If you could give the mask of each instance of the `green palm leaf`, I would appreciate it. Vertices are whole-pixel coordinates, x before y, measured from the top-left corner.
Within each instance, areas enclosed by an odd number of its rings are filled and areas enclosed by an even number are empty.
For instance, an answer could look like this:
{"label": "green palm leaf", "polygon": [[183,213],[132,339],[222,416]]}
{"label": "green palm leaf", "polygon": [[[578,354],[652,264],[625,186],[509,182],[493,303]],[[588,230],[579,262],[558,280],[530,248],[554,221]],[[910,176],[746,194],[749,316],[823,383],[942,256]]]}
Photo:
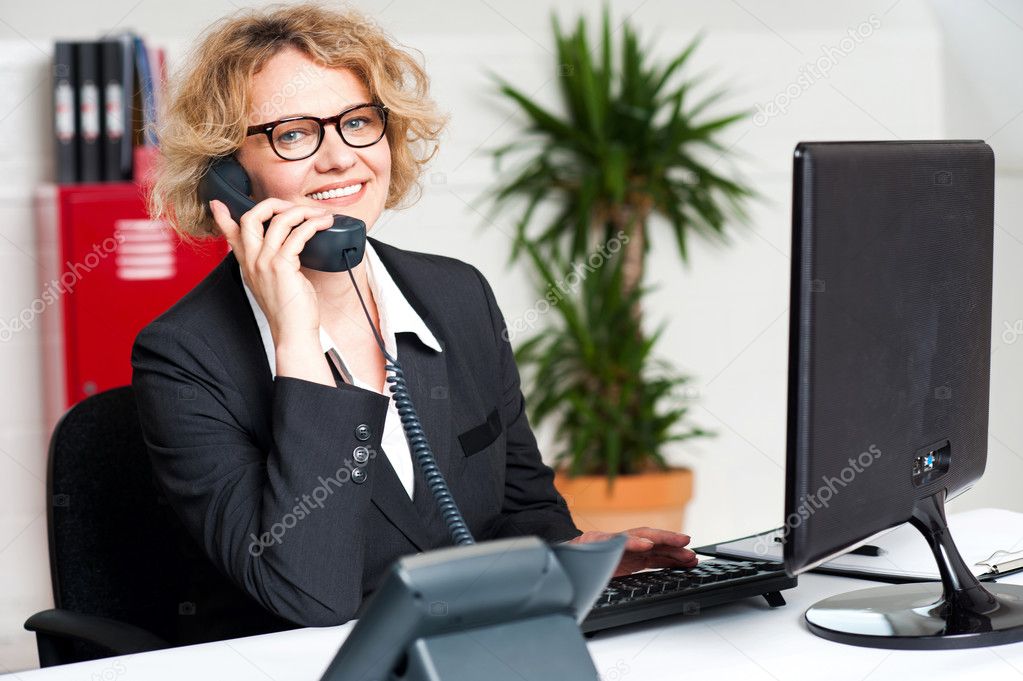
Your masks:
{"label": "green palm leaf", "polygon": [[[655,239],[670,238],[682,261],[688,260],[691,234],[723,241],[728,225],[746,219],[745,203],[755,194],[742,183],[725,175],[720,161],[731,154],[719,135],[748,117],[748,111],[709,115],[727,93],[717,88],[694,103],[691,94],[701,78],[684,75],[703,38],[699,35],[663,64],[648,63],[644,55],[653,54],[627,20],[620,28],[620,38],[612,32],[610,10],[605,6],[595,44],[589,38],[585,20],[580,18],[567,33],[553,14],[551,18],[561,111],[543,107],[493,73],[496,88],[522,116],[522,133],[514,141],[491,151],[501,179],[489,193],[491,211],[516,210],[511,262],[525,258],[535,275],[540,296],[558,292],[538,331],[517,345],[516,358],[522,368],[533,422],[555,419],[556,461],[572,473],[629,474],[667,465],[662,453],[666,445],[710,434],[687,423],[689,411],[679,389],[690,379],[654,355],[665,326],[646,333],[642,313],[644,263]],[[564,283],[599,250],[599,266],[582,268],[574,287],[565,291]],[[666,220],[669,235],[647,233],[654,215]],[[613,255],[598,249],[612,242],[622,247]],[[707,150],[717,158],[707,166]]]}

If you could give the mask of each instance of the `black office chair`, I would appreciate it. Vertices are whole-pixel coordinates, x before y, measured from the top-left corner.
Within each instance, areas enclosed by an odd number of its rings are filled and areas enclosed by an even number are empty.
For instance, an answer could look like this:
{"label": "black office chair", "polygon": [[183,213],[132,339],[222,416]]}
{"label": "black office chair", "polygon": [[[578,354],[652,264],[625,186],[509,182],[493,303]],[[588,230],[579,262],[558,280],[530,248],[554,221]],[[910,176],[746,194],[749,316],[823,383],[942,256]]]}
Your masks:
{"label": "black office chair", "polygon": [[47,488],[50,562],[55,608],[30,616],[24,627],[36,633],[41,667],[294,628],[293,624],[266,611],[219,572],[188,535],[154,482],[132,387],[126,386],[90,396],[70,409],[59,421],[50,441]]}

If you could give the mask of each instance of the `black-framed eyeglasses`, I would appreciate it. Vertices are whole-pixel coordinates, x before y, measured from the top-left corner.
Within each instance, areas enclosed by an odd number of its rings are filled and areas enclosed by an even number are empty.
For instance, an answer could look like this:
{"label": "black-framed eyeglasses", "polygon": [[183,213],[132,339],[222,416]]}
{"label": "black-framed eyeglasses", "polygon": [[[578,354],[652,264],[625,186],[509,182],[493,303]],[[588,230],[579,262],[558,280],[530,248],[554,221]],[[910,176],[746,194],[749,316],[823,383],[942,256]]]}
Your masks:
{"label": "black-framed eyeglasses", "polygon": [[322,143],[327,125],[334,125],[343,141],[350,147],[363,148],[376,144],[385,134],[388,115],[387,107],[380,104],[360,104],[327,118],[304,116],[292,117],[269,123],[251,126],[247,130],[247,136],[262,134],[266,135],[274,152],[284,160],[301,160],[314,155]]}

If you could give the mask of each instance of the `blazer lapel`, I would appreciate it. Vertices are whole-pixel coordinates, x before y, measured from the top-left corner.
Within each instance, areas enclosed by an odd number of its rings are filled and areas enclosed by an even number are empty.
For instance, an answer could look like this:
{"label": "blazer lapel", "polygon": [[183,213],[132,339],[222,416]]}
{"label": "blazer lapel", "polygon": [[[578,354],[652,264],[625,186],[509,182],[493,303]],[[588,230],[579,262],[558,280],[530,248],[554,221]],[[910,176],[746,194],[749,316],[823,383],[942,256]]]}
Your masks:
{"label": "blazer lapel", "polygon": [[[398,359],[404,373],[410,396],[414,405],[423,431],[433,453],[439,471],[448,481],[451,471],[451,446],[452,442],[450,402],[448,398],[448,377],[445,357],[422,344],[409,334],[400,334],[398,342]],[[412,451],[415,486],[412,504],[416,512],[428,529],[434,545],[450,543],[449,532],[441,516],[434,497],[427,484],[426,477]]]}
{"label": "blazer lapel", "polygon": [[425,551],[432,547],[428,530],[390,463],[388,458],[385,454],[376,457],[373,467],[375,477],[371,501],[392,524],[420,551]]}

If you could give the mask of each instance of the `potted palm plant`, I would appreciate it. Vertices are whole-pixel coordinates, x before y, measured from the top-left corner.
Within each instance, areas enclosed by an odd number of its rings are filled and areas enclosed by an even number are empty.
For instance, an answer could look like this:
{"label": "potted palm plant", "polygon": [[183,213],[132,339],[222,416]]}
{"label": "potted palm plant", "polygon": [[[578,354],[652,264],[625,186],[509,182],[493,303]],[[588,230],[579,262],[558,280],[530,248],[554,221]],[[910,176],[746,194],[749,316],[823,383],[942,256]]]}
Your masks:
{"label": "potted palm plant", "polygon": [[[714,171],[718,160],[729,153],[717,139],[719,132],[746,116],[745,112],[707,119],[705,110],[724,94],[719,90],[691,104],[694,80],[678,77],[700,41],[695,39],[665,65],[648,64],[634,29],[624,22],[620,46],[615,56],[608,9],[604,9],[598,59],[592,57],[584,19],[580,19],[574,32],[566,35],[552,16],[563,113],[546,109],[495,75],[499,90],[525,115],[525,129],[516,141],[493,151],[500,179],[489,194],[494,212],[513,203],[522,210],[510,259],[528,258],[537,275],[549,315],[543,329],[520,344],[515,354],[526,378],[527,402],[533,422],[555,421],[557,483],[581,529],[619,530],[642,525],[679,529],[692,488],[692,471],[668,466],[663,454],[668,443],[704,436],[709,433],[687,422],[686,378],[653,353],[662,328],[647,332],[642,307],[650,223],[655,216],[665,219],[681,259],[685,262],[690,233],[721,240],[729,217],[745,219],[744,204],[753,195],[750,189]],[[539,219],[539,207],[554,208],[552,219]],[[505,159],[516,160],[514,171],[500,172]]]}

